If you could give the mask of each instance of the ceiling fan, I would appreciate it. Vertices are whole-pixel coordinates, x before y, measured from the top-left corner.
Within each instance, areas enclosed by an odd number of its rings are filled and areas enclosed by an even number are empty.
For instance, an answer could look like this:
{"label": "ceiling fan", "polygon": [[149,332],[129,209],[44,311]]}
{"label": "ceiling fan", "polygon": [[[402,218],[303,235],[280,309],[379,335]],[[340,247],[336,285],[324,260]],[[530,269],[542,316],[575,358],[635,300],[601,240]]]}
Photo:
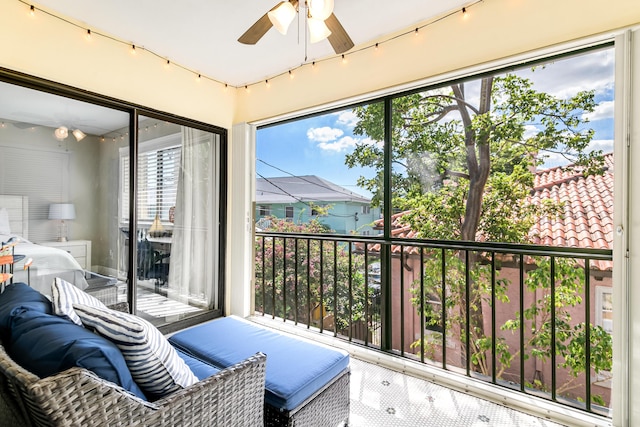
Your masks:
{"label": "ceiling fan", "polygon": [[[355,45],[341,24],[333,13],[334,0],[304,0],[304,6],[307,10],[307,23],[310,34],[310,41],[313,43],[327,38],[336,53],[341,54],[349,50]],[[282,1],[275,6],[254,23],[238,40],[242,44],[256,44],[273,25],[281,33],[285,35],[298,10],[300,5],[298,0]]]}

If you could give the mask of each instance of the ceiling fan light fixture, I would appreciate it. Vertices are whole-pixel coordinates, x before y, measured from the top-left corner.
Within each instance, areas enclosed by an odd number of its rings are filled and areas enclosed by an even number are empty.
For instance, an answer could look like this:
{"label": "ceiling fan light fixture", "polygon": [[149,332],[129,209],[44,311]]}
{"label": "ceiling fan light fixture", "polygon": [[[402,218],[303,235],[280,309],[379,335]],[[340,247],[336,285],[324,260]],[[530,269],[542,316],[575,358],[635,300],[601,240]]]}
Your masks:
{"label": "ceiling fan light fixture", "polygon": [[68,136],[68,128],[64,126],[60,126],[54,131],[54,135],[56,139],[61,141],[67,138]]}
{"label": "ceiling fan light fixture", "polygon": [[295,17],[296,11],[292,4],[288,1],[284,1],[276,8],[268,13],[269,19],[273,25],[281,34],[286,35],[288,28]]}
{"label": "ceiling fan light fixture", "polygon": [[79,129],[76,129],[72,131],[73,136],[75,137],[78,142],[86,137],[86,134]]}
{"label": "ceiling fan light fixture", "polygon": [[311,17],[318,19],[323,21],[329,18],[329,16],[333,13],[334,5],[334,0],[309,0],[309,12]]}
{"label": "ceiling fan light fixture", "polygon": [[310,36],[310,42],[315,43],[325,39],[332,33],[327,26],[324,21],[316,18],[308,18],[308,24]]}

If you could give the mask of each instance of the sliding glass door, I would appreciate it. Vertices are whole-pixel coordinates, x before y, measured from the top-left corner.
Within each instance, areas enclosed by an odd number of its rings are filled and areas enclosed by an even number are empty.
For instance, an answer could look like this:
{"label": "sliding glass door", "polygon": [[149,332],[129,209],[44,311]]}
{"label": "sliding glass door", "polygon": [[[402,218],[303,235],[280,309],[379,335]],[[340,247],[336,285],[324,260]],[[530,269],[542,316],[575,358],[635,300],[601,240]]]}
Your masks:
{"label": "sliding glass door", "polygon": [[[85,100],[84,95],[69,88],[50,88],[30,81],[27,88],[10,75],[0,74],[0,242],[20,240],[20,245],[7,249],[25,257],[16,265],[14,281],[25,282],[46,295],[51,295],[51,283],[57,276],[72,283],[108,304],[129,302],[133,311],[166,331],[222,314],[222,257],[224,242],[224,219],[221,211],[223,190],[225,130],[158,112],[131,106],[95,95]],[[31,258],[29,269],[22,265]]]}
{"label": "sliding glass door", "polygon": [[[211,284],[218,283],[220,234],[219,227],[219,205],[220,183],[218,172],[220,168],[220,135],[211,132],[142,115],[139,120],[136,204],[137,220],[135,238],[137,253],[136,275],[137,279],[137,313],[157,324],[169,323],[220,308],[218,289]],[[128,172],[128,155],[124,155],[121,161],[126,177]]]}
{"label": "sliding glass door", "polygon": [[[12,84],[0,82],[0,210],[6,212],[9,222],[2,232],[1,242],[19,238],[19,244],[8,250],[25,257],[14,266],[14,282],[24,282],[46,295],[51,295],[51,284],[56,277],[66,280],[101,300],[107,305],[128,299],[126,255],[121,244],[122,232],[118,220],[119,188],[117,158],[120,149],[128,150],[131,144],[128,134],[129,112],[119,110]],[[24,268],[29,259],[33,260],[28,268]]]}

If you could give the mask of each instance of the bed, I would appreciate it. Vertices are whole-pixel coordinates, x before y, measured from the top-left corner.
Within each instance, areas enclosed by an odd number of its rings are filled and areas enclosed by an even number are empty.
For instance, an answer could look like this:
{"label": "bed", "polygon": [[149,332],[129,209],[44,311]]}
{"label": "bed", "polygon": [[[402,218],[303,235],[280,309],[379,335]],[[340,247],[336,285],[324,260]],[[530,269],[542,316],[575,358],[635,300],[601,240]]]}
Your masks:
{"label": "bed", "polygon": [[[20,238],[19,242],[14,248],[14,255],[25,255],[24,259],[19,261],[14,265],[13,282],[24,282],[46,295],[50,295],[51,283],[55,277],[59,277],[85,290],[88,286],[85,276],[85,272],[76,259],[64,250],[32,243],[29,239],[29,209],[27,196],[0,195],[0,242],[6,242],[12,237]],[[23,268],[24,262],[30,258],[34,261],[28,271]]]}

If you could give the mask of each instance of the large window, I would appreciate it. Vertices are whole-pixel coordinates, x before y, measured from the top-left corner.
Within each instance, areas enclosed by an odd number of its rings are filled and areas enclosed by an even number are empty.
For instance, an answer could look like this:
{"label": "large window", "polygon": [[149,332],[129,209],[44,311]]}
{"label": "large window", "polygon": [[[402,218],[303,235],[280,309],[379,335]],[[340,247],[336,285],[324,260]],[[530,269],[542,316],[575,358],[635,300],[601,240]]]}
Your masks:
{"label": "large window", "polygon": [[[283,259],[264,262],[277,248],[275,237],[266,235],[257,252],[256,271],[262,287],[256,290],[256,301],[263,301],[263,311],[301,321],[295,308],[310,304],[328,311],[310,318],[314,327],[329,328],[354,340],[353,323],[365,320],[368,334],[385,329],[377,340],[365,334],[358,335],[367,346],[371,342],[390,352],[500,384],[513,384],[528,392],[581,407],[588,397],[590,410],[606,414],[611,390],[589,379],[606,377],[611,367],[613,302],[611,283],[613,236],[613,119],[614,51],[607,46],[563,57],[420,88],[349,108],[260,129],[257,135],[257,180],[272,191],[256,194],[257,200],[291,198],[312,214],[295,216],[300,227],[293,231],[309,234],[345,233],[336,224],[352,221],[346,229],[353,238],[317,239],[319,256],[308,261],[318,276],[304,276],[302,264],[293,269],[291,260],[305,258],[298,246],[309,243],[282,238]],[[317,295],[316,301],[295,300],[296,283],[306,283]],[[379,261],[381,274],[378,283],[357,264],[361,262],[371,265]],[[269,277],[287,277],[277,292],[269,292]],[[576,251],[565,248],[579,248],[596,258],[573,258]],[[345,197],[347,187],[367,200],[358,206],[356,196]],[[291,231],[290,227],[273,220],[273,231]],[[264,299],[264,295],[283,295],[282,301]],[[286,271],[272,273],[279,263]],[[323,172],[323,182],[311,178]],[[589,336],[589,351],[585,351],[585,336]],[[340,319],[346,305],[348,318]],[[364,217],[368,205],[372,216]]]}

